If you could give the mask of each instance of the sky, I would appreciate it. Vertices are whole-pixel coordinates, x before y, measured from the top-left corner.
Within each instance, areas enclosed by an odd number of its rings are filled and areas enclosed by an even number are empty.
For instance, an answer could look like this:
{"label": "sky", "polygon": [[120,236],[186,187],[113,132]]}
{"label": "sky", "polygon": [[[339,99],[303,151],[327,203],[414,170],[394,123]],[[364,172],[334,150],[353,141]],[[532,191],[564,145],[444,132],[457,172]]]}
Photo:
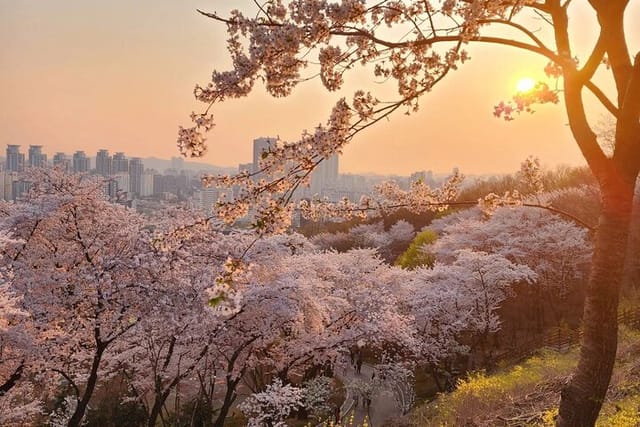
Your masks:
{"label": "sky", "polygon": [[[178,125],[190,126],[189,113],[202,109],[192,96],[195,83],[206,84],[213,69],[229,69],[224,27],[196,13],[196,8],[223,13],[233,7],[250,8],[250,0],[120,0],[100,1],[74,0],[0,0],[0,145],[21,144],[25,153],[29,144],[40,144],[48,154],[84,150],[92,156],[101,147],[133,156],[169,158],[178,155],[175,143]],[[544,60],[501,47],[470,48],[472,59],[422,99],[420,112],[409,116],[400,113],[360,134],[345,150],[340,160],[340,173],[408,174],[422,169],[445,173],[455,167],[468,174],[514,172],[528,155],[538,156],[546,166],[584,164],[569,131],[562,106],[542,106],[510,123],[493,117],[493,106],[513,94],[519,77],[543,78]],[[294,140],[305,130],[325,121],[337,97],[347,95],[357,88],[372,86],[366,74],[357,72],[348,77],[344,94],[327,94],[316,80],[298,87],[290,97],[274,99],[258,88],[248,99],[233,100],[215,107],[216,127],[209,135],[209,151],[202,161],[223,167],[251,161],[252,139],[262,136],[278,136],[285,140]],[[571,17],[579,45],[590,45],[596,30],[587,23],[592,17],[584,10],[577,10]],[[640,27],[628,29],[630,46],[640,49]],[[640,16],[639,2],[632,2],[628,16]]]}

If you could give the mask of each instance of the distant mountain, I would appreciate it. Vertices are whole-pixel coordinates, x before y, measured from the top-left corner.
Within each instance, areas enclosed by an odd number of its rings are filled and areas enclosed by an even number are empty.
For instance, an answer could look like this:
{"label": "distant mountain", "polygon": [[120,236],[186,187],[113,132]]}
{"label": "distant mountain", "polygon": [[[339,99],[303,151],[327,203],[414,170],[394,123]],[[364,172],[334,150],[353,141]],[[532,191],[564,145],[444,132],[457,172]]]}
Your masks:
{"label": "distant mountain", "polygon": [[[199,162],[185,161],[182,169],[196,172],[201,171],[212,173],[233,173],[237,172],[237,168],[229,167],[225,167]],[[154,169],[160,172],[163,172],[168,169],[172,169],[172,160],[162,159],[151,157],[147,157],[142,159],[146,169]]]}

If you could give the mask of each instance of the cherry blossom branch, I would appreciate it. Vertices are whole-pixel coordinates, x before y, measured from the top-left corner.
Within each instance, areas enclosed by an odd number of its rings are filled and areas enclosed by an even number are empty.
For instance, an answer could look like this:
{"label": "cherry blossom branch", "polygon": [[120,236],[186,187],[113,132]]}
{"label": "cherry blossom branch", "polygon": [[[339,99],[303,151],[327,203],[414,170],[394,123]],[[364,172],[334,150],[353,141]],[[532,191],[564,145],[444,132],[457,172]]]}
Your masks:
{"label": "cherry blossom branch", "polygon": [[536,36],[533,31],[530,30],[524,26],[510,20],[496,19],[486,19],[484,20],[480,20],[479,23],[484,24],[497,24],[506,25],[518,30],[524,34],[532,40],[539,47],[548,51],[552,50],[544,44],[541,39]]}
{"label": "cherry blossom branch", "polygon": [[[546,210],[564,217],[581,226],[591,231],[595,231],[597,227],[586,222],[573,214],[549,205],[522,202],[513,205]],[[428,202],[420,204],[420,206],[428,208],[445,208],[459,206],[477,206],[479,201],[448,201],[446,202]],[[384,208],[392,210],[415,207],[415,205],[407,203],[398,203],[400,204],[385,205]],[[380,209],[377,207],[356,207],[347,209],[351,212],[370,212],[378,210]],[[338,202],[329,202],[332,203],[338,204]],[[347,210],[343,213],[346,214]]]}
{"label": "cherry blossom branch", "polygon": [[79,388],[73,379],[65,372],[60,369],[55,368],[51,368],[51,371],[59,374],[71,385],[75,392],[76,398],[79,402],[80,398],[80,392]]}
{"label": "cherry blossom branch", "polygon": [[[484,20],[488,23],[499,23],[513,26],[528,34],[537,45],[532,45],[516,40],[498,37],[488,36],[478,36],[467,38],[461,35],[447,36],[439,36],[435,35],[427,38],[401,42],[394,42],[376,37],[369,31],[365,29],[353,27],[351,31],[335,29],[330,31],[331,35],[349,37],[363,37],[388,48],[403,48],[421,46],[430,46],[437,43],[448,42],[476,42],[498,44],[519,48],[540,54],[555,62],[560,64],[564,61],[544,45],[535,35],[518,24],[509,21],[495,20]],[[233,20],[223,18],[214,13],[210,13],[197,9],[199,13],[207,17],[224,23],[230,25],[238,23]],[[275,27],[282,26],[282,23],[268,22],[261,22],[257,25],[264,26]],[[483,23],[480,19],[479,23]]]}
{"label": "cherry blossom branch", "polygon": [[0,384],[0,397],[4,396],[9,390],[11,390],[21,378],[24,370],[25,362],[26,361],[22,360],[17,367],[11,374],[4,382],[5,383]]}

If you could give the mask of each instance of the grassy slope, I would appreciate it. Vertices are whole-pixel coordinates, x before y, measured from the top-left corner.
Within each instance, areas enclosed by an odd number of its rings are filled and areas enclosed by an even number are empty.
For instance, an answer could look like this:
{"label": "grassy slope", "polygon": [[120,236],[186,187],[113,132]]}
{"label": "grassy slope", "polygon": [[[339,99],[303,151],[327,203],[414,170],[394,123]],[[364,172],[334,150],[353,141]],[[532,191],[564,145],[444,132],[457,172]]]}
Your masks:
{"label": "grassy slope", "polygon": [[[497,372],[491,375],[476,372],[461,382],[455,392],[440,395],[435,401],[417,408],[412,415],[412,424],[421,427],[448,426],[553,426],[559,401],[559,391],[577,362],[578,352],[574,349],[564,354],[552,351],[544,351],[520,364]],[[620,332],[618,356],[609,392],[597,425],[601,427],[609,426],[624,427],[640,426],[640,332],[623,327]]]}

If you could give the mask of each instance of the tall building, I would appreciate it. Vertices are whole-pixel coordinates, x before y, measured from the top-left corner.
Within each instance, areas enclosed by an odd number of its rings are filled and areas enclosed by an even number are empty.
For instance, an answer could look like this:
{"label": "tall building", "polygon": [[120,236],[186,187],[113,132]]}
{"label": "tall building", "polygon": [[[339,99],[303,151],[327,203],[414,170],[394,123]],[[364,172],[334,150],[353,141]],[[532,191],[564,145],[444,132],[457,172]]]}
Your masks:
{"label": "tall building", "polygon": [[260,160],[264,152],[271,148],[275,147],[277,143],[277,139],[265,137],[254,139],[253,144],[253,159],[252,172],[257,173],[260,169]]}
{"label": "tall building", "polygon": [[10,172],[21,172],[24,170],[25,158],[24,154],[20,152],[20,145],[7,145],[6,154],[6,170]]}
{"label": "tall building", "polygon": [[117,200],[118,196],[118,184],[116,180],[111,178],[103,180],[103,191],[106,196],[111,200],[113,201]]}
{"label": "tall building", "polygon": [[130,188],[132,194],[139,197],[142,195],[142,178],[144,171],[144,166],[141,158],[132,158],[129,162]]}
{"label": "tall building", "polygon": [[177,175],[163,175],[155,174],[153,177],[153,194],[159,195],[165,193],[171,193],[179,196],[183,193],[188,192],[188,185],[187,176],[183,174]]}
{"label": "tall building", "polygon": [[307,196],[312,196],[325,193],[329,189],[334,189],[337,187],[338,181],[339,159],[338,154],[335,154],[327,159],[325,159],[315,168],[310,177],[310,187]]}
{"label": "tall building", "polygon": [[141,177],[141,181],[140,196],[143,197],[148,197],[154,195],[154,176],[153,171],[149,170],[144,171]]}
{"label": "tall building", "polygon": [[103,176],[109,176],[113,174],[112,159],[107,150],[106,149],[102,149],[97,152],[96,157],[96,173]]}
{"label": "tall building", "polygon": [[76,151],[73,155],[73,161],[72,159],[73,169],[73,173],[87,173],[90,169],[90,159],[86,155],[84,151]]}
{"label": "tall building", "polygon": [[113,155],[112,162],[113,173],[125,172],[129,173],[129,160],[125,156],[123,152],[117,152]]}
{"label": "tall building", "polygon": [[42,145],[30,145],[28,153],[28,163],[30,167],[45,167],[47,162],[47,155],[42,153]]}
{"label": "tall building", "polygon": [[194,196],[194,200],[197,207],[201,209],[205,214],[211,214],[212,210],[220,195],[220,190],[217,188],[203,188],[195,192]]}
{"label": "tall building", "polygon": [[57,152],[53,157],[53,166],[61,169],[65,171],[69,171],[70,169],[70,161],[66,154],[61,152]]}
{"label": "tall building", "polygon": [[3,191],[3,197],[5,201],[14,200],[13,195],[13,182],[19,180],[18,172],[8,172],[4,174]]}
{"label": "tall building", "polygon": [[15,201],[20,199],[24,197],[28,193],[32,186],[32,182],[23,178],[14,177],[11,181],[11,200]]}
{"label": "tall building", "polygon": [[5,185],[6,182],[11,179],[10,175],[3,171],[1,172],[0,173],[0,198],[5,201],[10,199],[6,198],[6,194]]}
{"label": "tall building", "polygon": [[117,190],[126,193],[128,197],[131,190],[130,189],[130,176],[128,172],[119,172],[114,174],[113,181],[117,183]]}

